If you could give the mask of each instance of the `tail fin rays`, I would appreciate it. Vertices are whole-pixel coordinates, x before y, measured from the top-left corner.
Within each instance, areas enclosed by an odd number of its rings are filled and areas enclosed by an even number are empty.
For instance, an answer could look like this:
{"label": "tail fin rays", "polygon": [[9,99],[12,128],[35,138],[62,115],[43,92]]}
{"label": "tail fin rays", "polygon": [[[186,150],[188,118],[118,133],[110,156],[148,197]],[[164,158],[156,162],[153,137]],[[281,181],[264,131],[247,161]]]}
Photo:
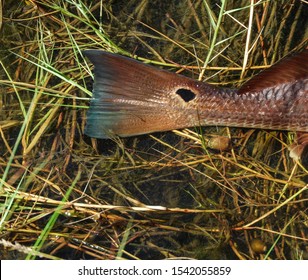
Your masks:
{"label": "tail fin rays", "polygon": [[94,65],[94,82],[93,95],[87,115],[87,121],[85,133],[91,137],[98,138],[109,138],[114,134],[118,135],[123,137],[148,133],[158,131],[170,130],[184,127],[187,125],[184,120],[180,122],[181,116],[184,116],[183,108],[186,104],[181,98],[174,93],[179,88],[187,88],[186,84],[192,83],[192,80],[166,71],[155,68],[128,58],[108,53],[98,50],[88,50],[83,52],[90,60]]}

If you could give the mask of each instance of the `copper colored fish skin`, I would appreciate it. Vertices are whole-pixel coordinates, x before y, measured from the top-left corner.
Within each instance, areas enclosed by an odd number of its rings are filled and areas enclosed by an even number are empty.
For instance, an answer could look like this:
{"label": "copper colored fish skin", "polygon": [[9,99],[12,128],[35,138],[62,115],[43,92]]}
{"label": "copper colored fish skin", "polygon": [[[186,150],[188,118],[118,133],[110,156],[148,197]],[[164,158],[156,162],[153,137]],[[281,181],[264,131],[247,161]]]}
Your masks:
{"label": "copper colored fish skin", "polygon": [[93,95],[87,115],[87,121],[85,132],[88,136],[96,138],[110,138],[116,135],[123,137],[197,126],[223,126],[308,132],[308,49],[286,58],[254,77],[238,89],[229,89],[216,87],[173,73],[150,66],[132,59],[98,50],[87,50],[82,53],[94,64],[94,80]]}

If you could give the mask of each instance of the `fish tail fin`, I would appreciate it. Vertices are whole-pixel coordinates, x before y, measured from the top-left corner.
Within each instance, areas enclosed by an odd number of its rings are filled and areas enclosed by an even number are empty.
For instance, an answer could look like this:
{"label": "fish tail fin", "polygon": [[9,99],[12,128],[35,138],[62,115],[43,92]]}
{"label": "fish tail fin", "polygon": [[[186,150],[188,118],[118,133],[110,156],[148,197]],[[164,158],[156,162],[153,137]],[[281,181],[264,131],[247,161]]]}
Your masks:
{"label": "fish tail fin", "polygon": [[[98,50],[87,50],[82,53],[94,64],[94,76],[93,97],[90,103],[90,107],[87,113],[87,120],[85,132],[90,137],[106,139],[116,135],[123,137],[137,135],[159,131],[165,131],[184,127],[188,125],[183,110],[187,104],[183,96],[179,96],[178,89],[187,88],[187,84],[195,82],[192,80],[173,73],[158,69],[132,59]],[[189,91],[186,97],[189,98]]]}

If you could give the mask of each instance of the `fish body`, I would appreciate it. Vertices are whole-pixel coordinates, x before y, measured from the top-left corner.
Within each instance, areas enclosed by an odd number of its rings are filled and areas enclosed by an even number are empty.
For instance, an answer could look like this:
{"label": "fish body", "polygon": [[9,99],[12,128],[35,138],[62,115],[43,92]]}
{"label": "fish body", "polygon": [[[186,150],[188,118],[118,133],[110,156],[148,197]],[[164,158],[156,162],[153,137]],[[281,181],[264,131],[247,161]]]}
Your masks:
{"label": "fish body", "polygon": [[148,65],[129,58],[97,50],[87,50],[82,53],[94,64],[94,78],[93,95],[87,115],[87,120],[85,132],[90,137],[106,139],[116,135],[124,137],[196,126],[223,126],[308,132],[308,48],[302,52],[286,58],[254,77],[238,89],[228,89],[218,87]]}

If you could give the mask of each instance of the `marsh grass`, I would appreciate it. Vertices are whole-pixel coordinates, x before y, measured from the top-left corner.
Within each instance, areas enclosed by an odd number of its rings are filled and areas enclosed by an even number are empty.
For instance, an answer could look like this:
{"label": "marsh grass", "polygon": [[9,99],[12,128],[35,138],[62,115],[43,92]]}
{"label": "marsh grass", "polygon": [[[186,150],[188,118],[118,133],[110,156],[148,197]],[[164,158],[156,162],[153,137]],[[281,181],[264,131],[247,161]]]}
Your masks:
{"label": "marsh grass", "polygon": [[[12,259],[38,258],[55,259],[152,259],[175,258],[219,259],[307,259],[307,171],[304,165],[289,158],[287,147],[293,140],[295,133],[214,127],[195,128],[123,139],[95,140],[83,135],[85,116],[91,94],[91,66],[81,54],[81,50],[93,48],[119,53],[176,72],[220,86],[235,87],[289,53],[304,48],[307,44],[307,4],[303,1],[151,1],[145,0],[137,1],[32,0],[5,2],[1,35],[0,165],[1,211],[1,258]],[[217,134],[231,138],[231,148],[223,151],[212,150],[207,146],[208,140]],[[268,249],[256,253],[249,244],[259,238]]]}

